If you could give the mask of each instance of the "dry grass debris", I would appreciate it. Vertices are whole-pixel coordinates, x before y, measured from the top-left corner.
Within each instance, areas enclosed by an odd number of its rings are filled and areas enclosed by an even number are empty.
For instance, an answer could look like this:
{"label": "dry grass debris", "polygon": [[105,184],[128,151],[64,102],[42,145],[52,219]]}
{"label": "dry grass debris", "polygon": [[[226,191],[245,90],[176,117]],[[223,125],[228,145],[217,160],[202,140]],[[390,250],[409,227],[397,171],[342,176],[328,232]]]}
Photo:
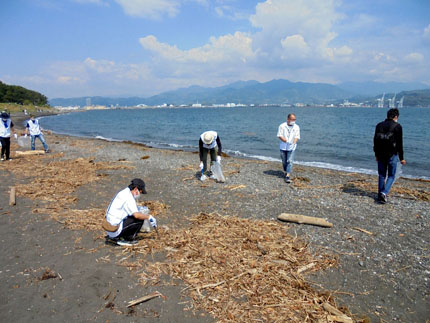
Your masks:
{"label": "dry grass debris", "polygon": [[140,280],[145,284],[150,280],[158,282],[154,275],[167,274],[184,281],[187,285],[185,291],[193,300],[190,310],[204,310],[210,313],[220,322],[283,321],[302,322],[320,320],[327,321],[327,311],[322,307],[325,302],[335,303],[330,296],[316,291],[305,281],[302,272],[317,271],[337,264],[336,258],[325,255],[313,256],[309,253],[306,243],[287,234],[284,225],[272,222],[244,219],[202,213],[192,218],[191,228],[166,232],[160,231],[161,240],[144,240],[132,250],[143,253],[163,249],[167,251],[167,261],[147,265],[146,273],[141,274]]}

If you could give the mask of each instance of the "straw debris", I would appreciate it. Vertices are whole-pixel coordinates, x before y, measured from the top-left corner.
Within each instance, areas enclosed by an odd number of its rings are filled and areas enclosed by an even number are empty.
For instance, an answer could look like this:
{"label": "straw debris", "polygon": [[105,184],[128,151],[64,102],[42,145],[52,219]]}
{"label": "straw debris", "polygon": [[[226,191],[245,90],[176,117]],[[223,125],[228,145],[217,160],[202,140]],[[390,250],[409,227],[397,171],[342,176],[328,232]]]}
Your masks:
{"label": "straw debris", "polygon": [[[144,246],[139,245],[133,249],[143,253],[161,248],[167,251],[168,261],[148,265],[147,270],[158,276],[164,273],[183,280],[187,286],[184,290],[193,300],[190,310],[206,310],[220,321],[248,322],[253,321],[283,321],[287,318],[293,322],[302,322],[326,319],[329,314],[322,306],[328,302],[333,303],[331,297],[315,291],[305,280],[301,273],[320,270],[337,264],[337,260],[333,257],[322,255],[315,257],[310,254],[304,242],[287,234],[284,226],[276,223],[258,220],[241,219],[236,217],[225,217],[214,214],[201,213],[191,219],[192,227],[167,233],[161,232],[161,239],[153,242],[146,240]],[[146,273],[141,275],[141,281],[145,284],[151,276]]]}

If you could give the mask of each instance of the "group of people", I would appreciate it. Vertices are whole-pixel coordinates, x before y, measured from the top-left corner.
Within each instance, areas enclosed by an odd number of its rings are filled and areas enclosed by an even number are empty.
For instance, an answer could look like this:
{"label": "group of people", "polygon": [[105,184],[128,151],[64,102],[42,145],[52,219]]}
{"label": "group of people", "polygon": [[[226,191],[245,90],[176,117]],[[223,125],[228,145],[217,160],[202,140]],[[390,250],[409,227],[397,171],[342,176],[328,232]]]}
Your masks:
{"label": "group of people", "polygon": [[[9,114],[4,111],[1,113],[0,132],[1,154],[1,161],[11,160],[10,155],[10,140],[12,134],[16,140],[18,137],[17,133],[14,130],[14,124],[11,119]],[[48,153],[49,149],[44,138],[39,122],[32,114],[29,119],[26,123],[26,127],[25,136],[30,135],[31,143],[31,150],[35,150],[35,141],[38,137],[43,146],[46,153]]]}
{"label": "group of people", "polygon": [[[144,181],[139,178],[134,178],[128,186],[116,194],[106,211],[103,227],[107,233],[106,241],[123,246],[131,246],[136,243],[137,236],[146,220],[153,228],[157,228],[157,221],[152,215],[142,212],[138,207],[137,202],[141,195],[147,193]],[[374,136],[374,151],[378,167],[378,202],[387,204],[387,196],[394,182],[398,163],[406,164],[403,154],[402,126],[398,123],[399,109],[389,109],[386,120],[377,124]],[[297,147],[297,143],[300,138],[300,128],[296,123],[296,114],[289,113],[286,122],[279,125],[277,135],[280,141],[280,154],[286,184],[292,182],[291,175],[293,167],[295,151]],[[216,131],[206,131],[199,136],[199,152],[201,176],[201,180],[214,177],[208,166],[208,155],[212,163],[221,163],[222,149],[221,139]],[[2,112],[0,126],[1,160],[10,160],[10,136],[18,137],[14,130],[14,125],[9,116],[6,112]],[[31,149],[35,151],[35,141],[38,137],[44,147],[45,153],[49,151],[38,121],[32,114],[26,124],[26,134],[31,136]]]}
{"label": "group of people", "polygon": [[[153,227],[157,226],[155,218],[150,215],[139,212],[136,202],[140,195],[146,193],[144,181],[140,179],[134,179],[129,186],[118,193],[109,206],[106,212],[106,222],[105,229],[108,233],[107,240],[120,245],[130,246],[136,243],[135,239],[145,220],[150,222]],[[397,163],[406,164],[403,154],[402,126],[398,123],[399,109],[390,109],[387,113],[387,119],[376,126],[374,138],[374,150],[378,167],[378,201],[383,204],[387,202],[387,196],[395,180]],[[290,184],[294,160],[294,155],[300,135],[300,128],[296,123],[296,115],[292,113],[287,116],[287,121],[279,125],[277,136],[280,141],[280,153],[284,174],[284,181]],[[214,131],[206,131],[199,136],[199,151],[201,175],[201,180],[213,176],[208,167],[208,155],[211,159],[211,163],[221,162],[222,146],[219,135]]]}

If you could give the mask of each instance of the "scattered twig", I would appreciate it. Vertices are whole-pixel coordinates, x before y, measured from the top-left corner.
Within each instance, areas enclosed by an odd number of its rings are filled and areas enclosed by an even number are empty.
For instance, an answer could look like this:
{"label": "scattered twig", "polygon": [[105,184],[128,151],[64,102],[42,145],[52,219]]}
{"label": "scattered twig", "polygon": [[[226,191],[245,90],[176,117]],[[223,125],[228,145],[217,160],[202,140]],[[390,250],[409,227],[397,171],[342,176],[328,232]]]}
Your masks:
{"label": "scattered twig", "polygon": [[140,303],[145,302],[154,298],[159,297],[165,297],[159,292],[157,291],[149,295],[147,295],[138,299],[132,301],[131,300],[127,306],[128,307],[134,306]]}

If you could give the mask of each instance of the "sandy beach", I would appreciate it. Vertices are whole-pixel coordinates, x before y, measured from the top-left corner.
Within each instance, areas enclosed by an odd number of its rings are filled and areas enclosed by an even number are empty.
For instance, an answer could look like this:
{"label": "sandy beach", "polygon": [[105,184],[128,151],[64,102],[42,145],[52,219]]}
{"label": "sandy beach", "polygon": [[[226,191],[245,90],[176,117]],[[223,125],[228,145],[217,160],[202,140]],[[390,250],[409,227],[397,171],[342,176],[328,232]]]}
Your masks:
{"label": "sandy beach", "polygon": [[[157,149],[142,145],[76,138],[44,133],[52,153],[44,155],[16,155],[15,150],[24,150],[12,141],[12,161],[0,163],[0,226],[2,243],[0,277],[0,314],[4,321],[27,321],[190,322],[277,320],[334,322],[337,316],[323,307],[327,302],[355,321],[388,322],[430,322],[430,236],[430,185],[428,181],[400,178],[393,187],[386,205],[376,204],[377,178],[372,176],[295,165],[292,185],[283,181],[280,163],[225,157],[222,161],[226,182],[198,181],[198,153]],[[138,247],[126,248],[107,245],[99,221],[112,197],[136,176],[145,179],[148,193],[141,202],[149,207],[159,223],[159,233],[141,233]],[[323,218],[332,223],[332,228],[281,222],[276,217],[281,213],[292,213]],[[128,302],[156,292],[162,295],[128,308]],[[9,206],[9,193],[12,186],[16,188],[16,205]],[[302,295],[289,301],[290,294]],[[287,294],[284,283],[292,288]],[[295,304],[292,311],[287,304]],[[36,149],[42,146],[37,140]]]}

